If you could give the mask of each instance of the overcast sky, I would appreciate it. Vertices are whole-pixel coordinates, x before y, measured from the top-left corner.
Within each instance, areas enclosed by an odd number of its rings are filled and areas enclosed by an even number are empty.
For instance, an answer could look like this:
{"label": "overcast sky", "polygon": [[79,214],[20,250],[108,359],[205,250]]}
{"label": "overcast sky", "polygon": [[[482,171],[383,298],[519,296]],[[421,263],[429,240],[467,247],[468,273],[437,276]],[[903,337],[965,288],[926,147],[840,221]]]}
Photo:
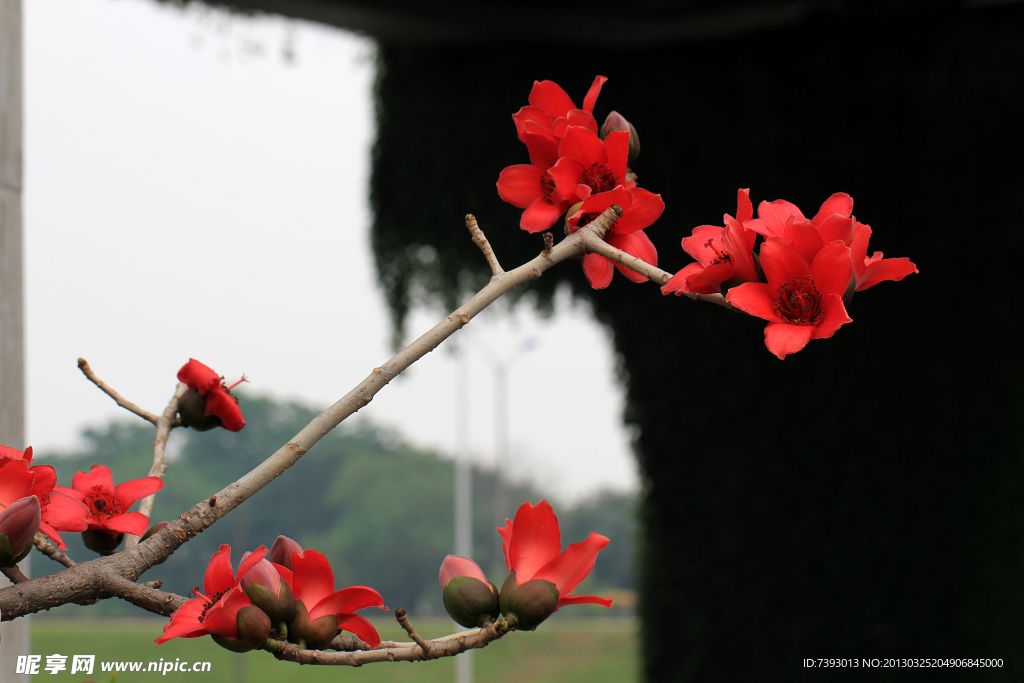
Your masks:
{"label": "overcast sky", "polygon": [[[192,356],[234,381],[244,372],[252,381],[246,390],[300,401],[322,410],[391,356],[389,321],[370,258],[367,191],[373,130],[372,84],[374,43],[344,31],[284,19],[237,17],[206,8],[177,9],[146,0],[25,0],[25,188],[28,438],[38,451],[72,448],[81,429],[117,417],[134,420],[83,378],[75,363],[81,355],[111,386],[152,412],[160,412],[174,391],[176,371]],[[635,489],[636,469],[622,421],[622,389],[616,384],[610,338],[586,310],[562,295],[554,320],[542,321],[524,306],[511,315],[487,311],[468,326],[467,359],[470,450],[479,463],[494,463],[493,358],[518,357],[512,367],[510,413],[513,471],[569,499],[603,488]],[[456,355],[438,350],[383,390],[355,418],[399,428],[409,442],[451,453],[455,445]],[[413,336],[426,330],[449,311],[416,311],[407,329]],[[469,239],[455,215],[446,229],[453,239]],[[509,83],[526,99],[531,83]],[[480,215],[485,231],[518,227],[491,225]],[[512,120],[495,134],[515,135]]]}

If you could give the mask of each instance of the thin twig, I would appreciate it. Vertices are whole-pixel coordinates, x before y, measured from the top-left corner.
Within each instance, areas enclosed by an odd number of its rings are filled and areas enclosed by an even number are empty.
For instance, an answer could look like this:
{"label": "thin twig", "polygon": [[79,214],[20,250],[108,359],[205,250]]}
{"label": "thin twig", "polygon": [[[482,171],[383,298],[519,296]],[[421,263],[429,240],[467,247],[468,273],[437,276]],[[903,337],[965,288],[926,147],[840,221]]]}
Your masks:
{"label": "thin twig", "polygon": [[477,220],[471,213],[466,216],[466,225],[470,232],[474,243],[480,248],[494,276],[502,276],[505,272],[501,267],[486,237],[478,225]]}
{"label": "thin twig", "polygon": [[44,555],[68,568],[74,567],[77,563],[61,551],[44,536],[38,533],[33,540],[35,547]]}
{"label": "thin twig", "polygon": [[432,648],[430,643],[424,640],[415,630],[411,624],[404,609],[400,608],[395,611],[395,616],[398,622],[414,641],[423,651],[424,658],[431,659]]}
{"label": "thin twig", "polygon": [[[156,476],[161,478],[166,471],[166,458],[165,454],[167,441],[177,412],[179,399],[188,389],[187,385],[179,382],[173,396],[163,413],[157,420],[156,424],[157,428],[155,437],[153,462],[148,476]],[[140,512],[148,518],[151,517],[155,493],[144,498],[140,505]],[[125,546],[126,550],[133,548],[138,543],[139,537],[128,533]]]}
{"label": "thin twig", "polygon": [[97,376],[91,368],[88,362],[83,358],[78,358],[78,366],[85,376],[91,381],[100,389],[107,394],[120,406],[150,422],[156,425],[158,417],[133,403],[125,399],[116,391],[110,387]]}

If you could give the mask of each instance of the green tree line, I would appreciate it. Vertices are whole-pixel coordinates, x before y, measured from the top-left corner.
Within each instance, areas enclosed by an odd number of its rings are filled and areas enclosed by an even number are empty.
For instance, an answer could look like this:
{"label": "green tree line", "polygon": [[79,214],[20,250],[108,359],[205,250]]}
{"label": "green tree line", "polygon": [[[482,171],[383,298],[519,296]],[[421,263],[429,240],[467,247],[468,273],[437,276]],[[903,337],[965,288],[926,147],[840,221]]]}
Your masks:
{"label": "green tree line", "polygon": [[[337,586],[368,585],[378,590],[392,609],[403,607],[418,614],[442,612],[438,572],[443,556],[454,552],[453,507],[454,469],[452,459],[407,445],[395,432],[363,424],[360,428],[338,428],[326,436],[285,475],[145,575],[144,580],[163,579],[163,588],[183,595],[203,583],[203,573],[212,553],[223,543],[230,544],[236,565],[244,551],[271,544],[279,534],[289,536],[306,548],[320,551],[332,562]],[[240,400],[248,425],[240,432],[175,430],[171,436],[165,488],[156,497],[152,522],[170,519],[234,481],[293,437],[317,412],[299,404],[243,395]],[[613,541],[599,557],[593,572],[576,592],[633,591],[637,496],[603,491],[570,507],[553,503],[560,520],[563,545],[582,540],[593,530]],[[60,484],[70,486],[74,473],[100,463],[113,469],[115,483],[146,476],[152,461],[153,428],[143,423],[119,421],[83,431],[81,447],[69,452],[39,453],[37,457],[56,468]],[[536,503],[550,495],[539,484],[507,482],[490,469],[473,468],[473,557],[499,587],[506,575],[497,527],[524,501]],[[65,533],[70,555],[79,562],[96,556],[81,544],[78,534]],[[510,509],[497,511],[494,500],[510,500]],[[103,606],[102,612],[122,611],[114,604]],[[39,556],[36,566],[49,561]]]}

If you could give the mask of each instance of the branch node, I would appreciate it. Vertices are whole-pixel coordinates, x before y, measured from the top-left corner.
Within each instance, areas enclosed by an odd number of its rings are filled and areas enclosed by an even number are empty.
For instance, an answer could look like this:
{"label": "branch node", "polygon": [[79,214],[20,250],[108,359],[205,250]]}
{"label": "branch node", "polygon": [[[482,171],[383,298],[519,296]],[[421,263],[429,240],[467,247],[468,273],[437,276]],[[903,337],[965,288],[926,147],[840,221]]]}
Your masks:
{"label": "branch node", "polygon": [[551,251],[554,245],[554,235],[550,232],[543,233],[544,244],[544,248],[542,252],[543,256],[550,256]]}
{"label": "branch node", "polygon": [[424,640],[414,629],[409,620],[406,612],[402,607],[395,611],[395,616],[398,622],[413,640],[422,650],[425,659],[432,659],[432,648],[431,644]]}

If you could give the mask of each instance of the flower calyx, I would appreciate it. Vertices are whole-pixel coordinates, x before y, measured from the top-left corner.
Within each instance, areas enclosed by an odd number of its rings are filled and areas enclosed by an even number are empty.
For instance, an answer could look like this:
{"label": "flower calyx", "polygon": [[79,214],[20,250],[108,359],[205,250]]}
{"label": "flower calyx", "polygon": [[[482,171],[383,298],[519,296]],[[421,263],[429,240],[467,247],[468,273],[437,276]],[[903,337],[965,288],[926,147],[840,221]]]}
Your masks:
{"label": "flower calyx", "polygon": [[503,584],[499,598],[501,613],[507,618],[516,620],[518,630],[533,631],[558,608],[559,591],[553,582],[542,579],[534,579],[521,584],[517,583],[515,570],[513,570]]}

